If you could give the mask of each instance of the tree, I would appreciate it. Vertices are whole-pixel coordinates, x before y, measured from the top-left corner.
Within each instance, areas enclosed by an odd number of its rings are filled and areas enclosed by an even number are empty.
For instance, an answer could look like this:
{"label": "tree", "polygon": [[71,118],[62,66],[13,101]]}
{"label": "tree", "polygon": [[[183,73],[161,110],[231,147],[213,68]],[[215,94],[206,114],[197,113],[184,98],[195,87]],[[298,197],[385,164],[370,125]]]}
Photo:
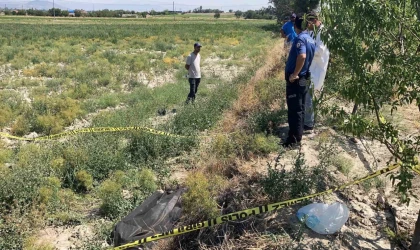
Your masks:
{"label": "tree", "polygon": [[242,15],[243,14],[242,11],[238,10],[235,12],[235,16],[238,20]]}
{"label": "tree", "polygon": [[217,12],[214,14],[214,18],[218,19],[219,17],[220,19],[220,15],[221,16],[219,12]]}
{"label": "tree", "polygon": [[[80,10],[75,10],[75,16],[77,17],[81,17],[82,15],[82,11]],[[98,16],[99,16],[99,15],[98,14]]]}
{"label": "tree", "polygon": [[256,16],[256,15],[255,11],[251,10],[246,11],[244,14],[243,12],[243,17],[246,19],[257,19]]}
{"label": "tree", "polygon": [[346,101],[359,105],[363,112],[348,113],[335,104],[327,110],[335,118],[341,130],[358,138],[367,137],[378,141],[385,145],[393,157],[389,163],[394,162],[400,166],[398,173],[390,175],[392,182],[397,183],[395,187],[400,196],[401,202],[408,204],[412,194],[412,180],[414,176],[412,169],[420,164],[417,156],[420,151],[420,136],[412,136],[402,135],[395,124],[384,117],[385,110],[397,111],[402,107],[415,102],[420,105],[420,72],[412,69],[420,69],[420,60],[418,48],[420,47],[420,24],[415,7],[418,0],[386,0],[382,1],[368,0],[359,2],[344,0],[325,0],[322,12],[327,29],[322,34],[334,58],[333,66],[341,71],[329,70],[330,77],[326,82],[325,90],[333,91]]}
{"label": "tree", "polygon": [[420,210],[419,212],[417,222],[416,221],[414,235],[412,241],[411,250],[416,250],[420,249]]}
{"label": "tree", "polygon": [[233,9],[231,9],[230,8],[229,13],[233,13]]}
{"label": "tree", "polygon": [[61,13],[61,9],[57,8],[51,8],[53,9],[49,9],[48,12],[50,16],[59,16],[63,15]]}
{"label": "tree", "polygon": [[290,16],[291,13],[297,13],[301,14],[305,13],[309,10],[312,10],[317,8],[320,2],[320,0],[269,0],[269,4],[270,2],[274,7],[276,14],[278,22],[279,24],[286,17]]}
{"label": "tree", "polygon": [[141,16],[144,18],[148,17],[147,16],[147,12],[141,12]]}

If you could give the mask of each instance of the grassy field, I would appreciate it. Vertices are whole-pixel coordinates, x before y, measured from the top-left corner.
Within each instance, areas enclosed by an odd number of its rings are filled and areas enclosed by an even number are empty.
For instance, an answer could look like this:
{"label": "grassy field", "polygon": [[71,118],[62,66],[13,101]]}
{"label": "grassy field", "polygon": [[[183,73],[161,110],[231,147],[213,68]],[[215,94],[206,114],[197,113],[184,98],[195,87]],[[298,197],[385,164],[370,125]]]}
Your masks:
{"label": "grassy field", "polygon": [[[200,142],[195,135],[213,128],[237,96],[238,88],[249,80],[258,68],[264,64],[264,53],[279,36],[273,36],[276,27],[274,22],[265,21],[215,20],[189,15],[175,22],[167,18],[137,19],[93,19],[0,17],[0,131],[19,136],[25,136],[34,132],[38,135],[49,135],[81,127],[118,126],[148,126],[178,134],[192,136],[185,138],[172,138],[136,132],[78,135],[61,140],[38,143],[17,142],[12,140],[0,140],[0,233],[8,235],[0,238],[0,249],[30,249],[39,229],[48,226],[61,226],[78,225],[91,222],[87,215],[93,208],[99,208],[99,216],[106,219],[98,228],[105,228],[108,234],[114,221],[125,215],[153,191],[168,184],[171,173],[171,165],[167,160],[194,151]],[[184,59],[192,50],[192,44],[197,41],[203,43],[202,54],[203,80],[196,103],[193,107],[184,105],[189,86],[185,77]],[[169,119],[159,119],[156,115],[157,109],[176,110],[176,114]],[[257,148],[273,148],[271,140],[259,136]],[[98,249],[102,240],[85,247],[82,239],[80,248]],[[193,163],[186,162],[184,167],[193,168]],[[106,234],[99,234],[103,241]]]}

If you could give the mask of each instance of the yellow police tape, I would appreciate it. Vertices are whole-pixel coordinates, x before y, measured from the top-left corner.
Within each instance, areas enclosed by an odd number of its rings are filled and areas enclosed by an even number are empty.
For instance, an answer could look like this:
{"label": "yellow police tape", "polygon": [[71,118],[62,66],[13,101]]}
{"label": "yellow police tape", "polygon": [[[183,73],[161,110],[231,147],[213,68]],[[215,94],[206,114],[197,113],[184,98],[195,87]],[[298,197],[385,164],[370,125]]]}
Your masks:
{"label": "yellow police tape", "polygon": [[419,175],[420,175],[420,165],[416,165],[418,166],[411,167],[412,170]]}
{"label": "yellow police tape", "polygon": [[162,135],[170,137],[181,138],[185,138],[190,136],[185,136],[172,134],[167,132],[160,131],[152,128],[144,127],[140,127],[135,126],[131,127],[103,127],[87,128],[70,131],[52,135],[39,137],[35,138],[27,138],[14,136],[0,131],[0,137],[3,137],[23,141],[45,141],[58,139],[72,135],[83,133],[97,133],[112,132],[135,131],[141,131],[157,135]]}
{"label": "yellow police tape", "polygon": [[141,245],[150,242],[187,233],[209,227],[225,223],[230,221],[234,221],[247,218],[251,216],[261,214],[267,212],[279,210],[279,209],[290,206],[308,199],[334,192],[373,178],[389,172],[394,170],[400,167],[399,165],[394,165],[370,174],[365,177],[326,191],[314,194],[299,198],[272,204],[260,206],[255,208],[244,210],[229,214],[224,215],[216,218],[194,224],[193,225],[183,226],[164,233],[158,234],[141,239],[134,242],[130,243],[120,246],[114,248],[114,250],[121,250]]}

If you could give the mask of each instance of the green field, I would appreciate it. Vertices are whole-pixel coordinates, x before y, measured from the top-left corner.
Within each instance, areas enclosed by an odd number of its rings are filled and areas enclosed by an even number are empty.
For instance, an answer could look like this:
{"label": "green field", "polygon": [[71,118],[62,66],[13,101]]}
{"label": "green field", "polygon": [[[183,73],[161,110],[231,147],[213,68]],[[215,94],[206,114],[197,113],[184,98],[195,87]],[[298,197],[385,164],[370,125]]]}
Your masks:
{"label": "green field", "polygon": [[[49,226],[61,226],[93,223],[86,215],[90,209],[99,208],[99,216],[107,221],[100,224],[99,228],[105,227],[108,234],[113,222],[125,215],[151,193],[169,182],[171,175],[171,165],[168,160],[196,150],[200,142],[196,135],[213,128],[237,96],[238,87],[246,83],[264,63],[264,52],[277,40],[275,23],[270,21],[226,20],[222,18],[233,18],[229,13],[218,20],[192,15],[178,16],[175,22],[168,17],[144,19],[45,18],[0,17],[0,131],[19,136],[26,136],[34,132],[39,136],[48,135],[83,127],[148,126],[177,134],[192,136],[184,138],[174,138],[136,132],[76,135],[63,140],[38,143],[19,142],[5,139],[0,142],[0,233],[7,232],[7,237],[0,237],[0,249],[15,249],[28,248],[39,229]],[[195,106],[183,105],[189,88],[185,75],[184,62],[196,40],[203,44],[202,53],[203,79]],[[169,113],[176,108],[176,114],[167,119],[160,119],[156,113],[158,109],[165,109]],[[100,248],[101,241],[89,242],[90,249]],[[184,162],[185,168],[194,168],[193,163]],[[131,194],[128,198],[123,196],[123,189]]]}

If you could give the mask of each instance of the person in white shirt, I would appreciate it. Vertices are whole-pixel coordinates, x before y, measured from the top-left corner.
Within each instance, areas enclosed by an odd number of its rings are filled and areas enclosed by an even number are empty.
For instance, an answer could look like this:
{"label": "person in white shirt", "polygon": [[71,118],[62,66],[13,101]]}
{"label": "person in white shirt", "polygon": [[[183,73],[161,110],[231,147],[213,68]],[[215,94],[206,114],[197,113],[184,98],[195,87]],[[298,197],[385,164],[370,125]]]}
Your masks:
{"label": "person in white shirt", "polygon": [[199,43],[195,43],[194,46],[194,51],[187,57],[186,62],[185,68],[188,70],[188,77],[190,85],[190,91],[187,98],[186,103],[192,102],[192,104],[195,100],[196,95],[201,79],[201,75],[200,62],[201,58],[200,53],[199,55],[202,45]]}
{"label": "person in white shirt", "polygon": [[312,132],[315,124],[314,118],[313,97],[316,91],[321,91],[323,87],[324,82],[328,66],[329,58],[330,53],[328,49],[321,39],[321,33],[324,26],[319,19],[317,14],[314,12],[310,12],[308,15],[308,27],[312,32],[312,37],[314,38],[316,47],[315,48],[315,53],[313,61],[310,68],[311,76],[311,85],[308,92],[306,96],[305,105],[305,109],[304,130],[307,132]]}

